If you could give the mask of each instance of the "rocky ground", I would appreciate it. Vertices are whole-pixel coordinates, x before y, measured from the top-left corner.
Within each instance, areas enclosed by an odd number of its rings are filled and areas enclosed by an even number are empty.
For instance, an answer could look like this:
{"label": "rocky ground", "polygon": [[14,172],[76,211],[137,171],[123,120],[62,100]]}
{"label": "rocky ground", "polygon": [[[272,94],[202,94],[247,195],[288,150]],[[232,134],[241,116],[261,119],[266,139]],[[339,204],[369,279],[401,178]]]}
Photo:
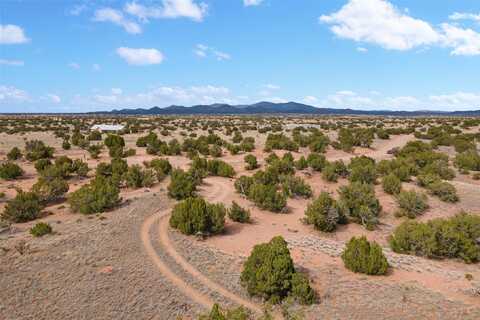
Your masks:
{"label": "rocky ground", "polygon": [[13,234],[1,234],[0,247],[0,318],[7,320],[34,319],[173,319],[180,315],[192,316],[200,312],[200,308],[190,302],[168,281],[159,273],[145,253],[139,235],[140,227],[146,217],[170,203],[166,196],[147,194],[140,200],[135,201],[115,211],[103,214],[104,218],[79,216],[70,222],[54,225],[55,234],[36,239],[28,236],[24,242]]}

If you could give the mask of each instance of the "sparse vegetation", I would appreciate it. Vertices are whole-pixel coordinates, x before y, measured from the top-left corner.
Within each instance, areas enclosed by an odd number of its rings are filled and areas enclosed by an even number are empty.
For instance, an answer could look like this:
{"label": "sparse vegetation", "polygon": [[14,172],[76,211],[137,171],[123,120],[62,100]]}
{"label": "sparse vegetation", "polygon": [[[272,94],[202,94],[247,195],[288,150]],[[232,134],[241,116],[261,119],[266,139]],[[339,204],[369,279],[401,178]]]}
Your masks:
{"label": "sparse vegetation", "polygon": [[362,273],[370,275],[383,275],[387,273],[388,269],[388,263],[382,251],[382,248],[375,242],[369,242],[365,236],[357,238],[353,236],[346,245],[341,257],[346,268],[357,273]]}
{"label": "sparse vegetation", "polygon": [[241,283],[247,290],[249,294],[259,296],[274,304],[279,303],[285,298],[289,296],[293,297],[303,304],[312,304],[315,300],[315,294],[313,290],[310,286],[307,279],[296,271],[286,242],[282,237],[278,236],[273,238],[270,242],[256,245],[245,263],[241,275]]}

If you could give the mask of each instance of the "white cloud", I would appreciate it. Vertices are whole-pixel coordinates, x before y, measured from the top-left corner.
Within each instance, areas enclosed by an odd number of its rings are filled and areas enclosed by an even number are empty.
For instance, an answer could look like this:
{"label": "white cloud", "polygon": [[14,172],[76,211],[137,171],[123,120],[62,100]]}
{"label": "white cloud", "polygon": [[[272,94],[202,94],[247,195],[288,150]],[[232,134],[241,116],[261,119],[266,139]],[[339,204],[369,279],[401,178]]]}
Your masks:
{"label": "white cloud", "polygon": [[76,5],[69,10],[68,13],[73,16],[77,16],[81,14],[83,12],[88,8],[86,4],[78,4],[80,5]]}
{"label": "white cloud", "polygon": [[203,20],[204,16],[206,15],[208,6],[205,3],[201,2],[197,4],[194,0],[163,0],[163,11],[162,16],[168,18],[187,17],[193,19],[191,20],[199,21]]}
{"label": "white cloud", "polygon": [[135,48],[121,47],[116,50],[117,54],[125,60],[128,64],[133,65],[144,65],[159,64],[163,61],[164,57],[162,53],[159,50],[151,48],[150,49],[140,48]]}
{"label": "white cloud", "polygon": [[[353,40],[357,42],[370,43],[392,50],[408,50],[419,47],[423,49],[431,45],[452,48],[451,54],[471,56],[480,54],[480,33],[454,25],[444,23],[438,28],[434,28],[426,21],[411,17],[406,10],[402,11],[386,0],[349,0],[340,10],[329,15],[322,15],[318,21],[331,25],[330,30],[336,35],[341,38]],[[467,19],[474,20],[480,19],[480,15],[465,13],[454,13],[449,18],[453,20],[463,20]],[[366,52],[366,49],[356,48],[361,52]]]}
{"label": "white cloud", "polygon": [[135,16],[141,20],[144,21],[148,21],[149,18],[158,18],[162,17],[162,8],[160,7],[147,7],[143,5],[139,4],[135,1],[128,3],[126,3],[124,7],[124,11],[131,15]]}
{"label": "white cloud", "polygon": [[96,102],[101,105],[110,105],[117,103],[118,100],[116,95],[95,95],[94,98],[95,102]]}
{"label": "white cloud", "polygon": [[369,52],[368,51],[368,49],[363,47],[357,47],[357,51],[363,53]]}
{"label": "white cloud", "polygon": [[452,110],[472,109],[476,109],[480,108],[480,93],[457,92],[457,93],[438,95],[430,95],[429,99],[431,103],[439,108],[446,108],[446,110]]}
{"label": "white cloud", "polygon": [[272,97],[265,100],[275,103],[286,103],[289,101],[285,99],[280,97]]}
{"label": "white cloud", "polygon": [[165,107],[171,105],[182,105],[189,106],[195,104],[228,103],[236,103],[244,99],[233,96],[228,88],[222,86],[206,85],[200,86],[183,87],[167,86],[161,86],[155,87],[147,91],[129,95],[119,94],[119,91],[112,87],[111,92],[103,94],[97,94],[92,97],[75,97],[74,103],[80,105],[86,105],[111,107],[134,106],[158,106]]}
{"label": "white cloud", "polygon": [[68,65],[69,67],[76,70],[80,69],[80,65],[78,63],[74,62],[70,62]]}
{"label": "white cloud", "polygon": [[352,91],[348,90],[341,90],[343,91],[338,91],[337,90],[336,95],[343,96],[356,96],[356,93]]}
{"label": "white cloud", "polygon": [[121,95],[123,93],[122,89],[118,88],[112,88],[111,90],[112,94],[117,95]]}
{"label": "white cloud", "polygon": [[228,54],[227,53],[216,50],[213,52],[215,56],[217,59],[217,60],[221,61],[226,60],[230,60],[231,58],[232,57]]}
{"label": "white cloud", "polygon": [[436,43],[439,39],[438,33],[426,22],[422,20],[413,18],[403,13],[387,1],[381,0],[351,0],[338,11],[330,15],[323,15],[319,18],[321,22],[326,23],[331,25],[331,31],[341,38],[351,39],[357,41],[376,44],[388,49],[403,50],[411,49],[418,46]]}
{"label": "white cloud", "polygon": [[28,93],[26,91],[10,86],[0,85],[0,103],[19,102],[25,102],[30,100]]}
{"label": "white cloud", "polygon": [[446,46],[453,48],[452,55],[472,56],[476,55],[480,55],[480,33],[477,32],[471,29],[465,29],[445,23],[442,26],[444,33],[443,41]]}
{"label": "white cloud", "polygon": [[480,22],[480,14],[466,13],[465,13],[456,12],[449,16],[449,19],[454,20],[472,20],[478,22]]}
{"label": "white cloud", "polygon": [[229,54],[203,44],[197,44],[193,51],[195,55],[196,55],[201,58],[205,58],[210,55],[211,55],[220,61],[229,60],[231,59],[231,55]]}
{"label": "white cloud", "polygon": [[51,102],[55,103],[56,104],[60,103],[61,101],[61,100],[60,96],[59,96],[55,94],[47,94],[47,96]]}
{"label": "white cloud", "polygon": [[0,65],[15,66],[24,66],[24,61],[18,60],[14,60],[0,59]]}
{"label": "white cloud", "polygon": [[1,25],[0,23],[0,44],[18,44],[25,43],[31,41],[26,36],[23,29],[21,27],[14,25],[8,24],[10,25]]}
{"label": "white cloud", "polygon": [[244,6],[256,6],[260,5],[263,1],[264,0],[243,0]]}
{"label": "white cloud", "polygon": [[142,32],[140,25],[135,22],[126,19],[121,11],[110,8],[96,9],[93,20],[99,22],[110,22],[122,27],[126,30],[125,31],[131,34],[138,34]]}
{"label": "white cloud", "polygon": [[125,12],[136,17],[145,22],[152,18],[177,18],[182,17],[189,18],[195,21],[202,21],[206,14],[208,6],[202,2],[198,3],[193,0],[162,0],[162,6],[147,6],[140,4],[136,1],[127,3],[124,8]]}
{"label": "white cloud", "polygon": [[319,100],[314,96],[307,96],[302,99],[303,103],[308,104],[315,105],[317,104]]}
{"label": "white cloud", "polygon": [[271,90],[279,90],[280,88],[280,86],[273,84],[268,84],[264,85],[265,88]]}

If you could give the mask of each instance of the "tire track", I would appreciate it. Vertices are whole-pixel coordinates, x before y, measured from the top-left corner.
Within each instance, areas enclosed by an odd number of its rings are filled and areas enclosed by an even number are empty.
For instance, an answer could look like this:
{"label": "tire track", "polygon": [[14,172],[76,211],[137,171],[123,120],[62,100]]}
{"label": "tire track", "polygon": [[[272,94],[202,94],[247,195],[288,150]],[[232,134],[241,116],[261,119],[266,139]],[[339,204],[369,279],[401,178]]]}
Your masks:
{"label": "tire track", "polygon": [[[147,254],[152,260],[161,273],[179,289],[184,295],[192,300],[206,309],[210,309],[215,302],[209,295],[205,294],[194,288],[172,270],[161,258],[156,252],[150,238],[150,231],[153,225],[158,222],[159,243],[168,255],[189,274],[210,290],[218,293],[236,304],[241,305],[261,315],[263,311],[261,306],[238,295],[221,286],[207,277],[193,266],[180,254],[176,250],[168,235],[169,231],[169,225],[168,220],[171,207],[154,214],[145,220],[141,229],[141,239]],[[213,192],[207,197],[210,202],[223,202],[228,195],[227,181],[217,180],[210,183],[214,188]]]}

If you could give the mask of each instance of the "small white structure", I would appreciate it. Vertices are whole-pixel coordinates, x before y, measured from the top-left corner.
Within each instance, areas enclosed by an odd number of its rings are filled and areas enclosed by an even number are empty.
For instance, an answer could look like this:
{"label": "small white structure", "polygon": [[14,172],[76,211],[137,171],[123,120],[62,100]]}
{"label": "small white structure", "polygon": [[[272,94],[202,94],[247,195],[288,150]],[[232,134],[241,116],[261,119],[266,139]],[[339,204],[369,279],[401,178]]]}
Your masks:
{"label": "small white structure", "polygon": [[109,132],[118,132],[124,129],[125,126],[123,125],[119,125],[101,124],[96,124],[98,125],[93,125],[91,128],[92,131]]}

